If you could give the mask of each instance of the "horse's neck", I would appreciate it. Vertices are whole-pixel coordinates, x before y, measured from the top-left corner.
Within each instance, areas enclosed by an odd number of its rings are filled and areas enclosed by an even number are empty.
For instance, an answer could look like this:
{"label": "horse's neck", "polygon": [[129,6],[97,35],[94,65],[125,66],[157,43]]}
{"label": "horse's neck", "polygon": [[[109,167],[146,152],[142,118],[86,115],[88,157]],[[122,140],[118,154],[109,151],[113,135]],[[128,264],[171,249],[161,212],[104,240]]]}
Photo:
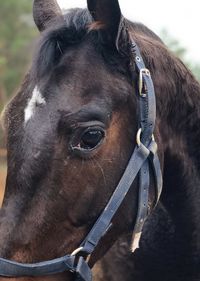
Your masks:
{"label": "horse's neck", "polygon": [[184,259],[194,264],[196,260],[200,260],[198,253],[200,250],[200,176],[200,86],[187,71],[184,79],[180,76],[180,80],[174,81],[175,91],[169,92],[164,104],[164,96],[158,101],[158,105],[165,104],[167,108],[159,108],[160,114],[160,130],[163,143],[165,147],[164,160],[164,187],[161,200],[162,200],[173,220],[176,228],[176,235],[175,235],[177,251],[180,256],[182,253]]}

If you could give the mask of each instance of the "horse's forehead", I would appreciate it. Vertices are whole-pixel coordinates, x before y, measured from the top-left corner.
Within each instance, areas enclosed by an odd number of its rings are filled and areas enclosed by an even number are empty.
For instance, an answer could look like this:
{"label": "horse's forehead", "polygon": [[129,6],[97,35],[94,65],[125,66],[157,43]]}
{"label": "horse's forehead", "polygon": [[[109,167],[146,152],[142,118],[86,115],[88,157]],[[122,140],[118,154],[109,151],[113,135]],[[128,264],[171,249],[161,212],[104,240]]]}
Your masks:
{"label": "horse's forehead", "polygon": [[[24,112],[24,123],[26,124],[31,119],[39,112],[46,114],[50,113],[53,114],[53,113],[57,114],[58,111],[69,111],[73,113],[79,111],[81,107],[90,104],[95,107],[98,103],[102,105],[107,106],[112,104],[112,93],[118,91],[117,86],[116,88],[117,83],[113,83],[113,80],[108,78],[108,72],[106,76],[104,71],[96,70],[94,67],[92,71],[89,69],[89,63],[86,61],[80,65],[80,62],[75,62],[73,66],[71,65],[71,73],[62,73],[63,77],[62,82],[59,84],[55,81],[47,85],[46,89],[40,88],[40,86],[36,84],[34,87],[30,96],[27,100],[25,105]],[[101,68],[100,64],[98,68]],[[115,101],[117,98],[115,95]],[[40,109],[44,109],[41,111]]]}
{"label": "horse's forehead", "polygon": [[[112,111],[112,101],[117,102],[117,100],[126,99],[130,89],[129,90],[130,85],[117,74],[112,72],[106,65],[101,55],[96,52],[95,48],[86,42],[84,45],[74,47],[65,54],[57,67],[55,68],[52,79],[48,79],[45,84],[33,83],[30,75],[28,83],[28,87],[23,89],[22,93],[16,96],[13,102],[11,102],[10,106],[9,114],[15,116],[20,112],[20,121],[26,131],[26,124],[35,122],[40,124],[47,115],[58,116],[57,112],[62,110],[75,112],[87,103],[96,104],[101,104],[101,107],[110,105],[110,111]],[[21,101],[19,106],[19,101]]]}
{"label": "horse's forehead", "polygon": [[57,70],[60,76],[62,76],[65,80],[65,84],[67,83],[76,89],[76,87],[81,86],[78,88],[91,88],[91,86],[97,84],[105,85],[113,84],[112,79],[108,78],[115,76],[109,69],[106,65],[102,57],[91,45],[86,42],[68,51],[63,58]]}

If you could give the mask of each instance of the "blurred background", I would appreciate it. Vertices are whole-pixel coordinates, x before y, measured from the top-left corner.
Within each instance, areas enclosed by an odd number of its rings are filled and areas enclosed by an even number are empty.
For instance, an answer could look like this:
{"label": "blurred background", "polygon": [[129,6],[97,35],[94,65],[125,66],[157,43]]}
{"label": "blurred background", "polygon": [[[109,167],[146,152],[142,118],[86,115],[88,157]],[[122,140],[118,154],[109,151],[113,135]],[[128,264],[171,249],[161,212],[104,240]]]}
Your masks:
{"label": "blurred background", "polygon": [[[191,70],[200,82],[200,56],[199,47],[200,43],[199,30],[199,15],[200,5],[199,1],[194,0],[186,1],[179,1],[169,0],[164,2],[159,0],[148,0],[138,1],[123,0],[119,1],[124,15],[131,20],[135,21],[139,21],[145,24],[160,36],[172,51],[180,57]],[[32,1],[28,0],[0,0],[0,112],[10,98],[16,93],[25,73],[29,67],[34,47],[38,32],[32,20]],[[2,129],[0,127],[0,202],[1,202],[5,185],[6,169],[6,153],[5,142]],[[60,6],[64,9],[75,7],[86,7],[86,0],[58,0]]]}

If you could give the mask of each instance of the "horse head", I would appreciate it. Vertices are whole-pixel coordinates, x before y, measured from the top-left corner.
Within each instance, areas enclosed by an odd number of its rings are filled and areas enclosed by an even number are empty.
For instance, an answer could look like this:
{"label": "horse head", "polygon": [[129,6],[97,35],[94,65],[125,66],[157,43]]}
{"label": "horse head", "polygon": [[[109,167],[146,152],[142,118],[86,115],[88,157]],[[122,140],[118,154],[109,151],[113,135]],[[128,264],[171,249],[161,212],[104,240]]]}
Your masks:
{"label": "horse head", "polygon": [[[136,92],[137,82],[137,74],[130,72],[129,31],[123,24],[124,20],[117,0],[88,0],[88,10],[74,9],[63,15],[55,1],[51,0],[45,1],[35,0],[33,10],[34,20],[41,33],[31,68],[19,92],[11,101],[5,111],[4,120],[7,138],[8,162],[8,172],[6,186],[6,190],[0,217],[0,256],[19,262],[30,263],[56,258],[73,252],[84,239],[107,204],[125,170],[131,155],[136,145],[136,140],[138,113]],[[90,266],[94,265],[112,245],[120,235],[133,229],[137,214],[138,188],[138,178],[136,178],[128,195],[114,217],[110,228],[89,259]],[[61,280],[74,278],[70,272],[50,277],[42,277],[42,280]],[[155,191],[151,182],[149,207],[155,199]]]}

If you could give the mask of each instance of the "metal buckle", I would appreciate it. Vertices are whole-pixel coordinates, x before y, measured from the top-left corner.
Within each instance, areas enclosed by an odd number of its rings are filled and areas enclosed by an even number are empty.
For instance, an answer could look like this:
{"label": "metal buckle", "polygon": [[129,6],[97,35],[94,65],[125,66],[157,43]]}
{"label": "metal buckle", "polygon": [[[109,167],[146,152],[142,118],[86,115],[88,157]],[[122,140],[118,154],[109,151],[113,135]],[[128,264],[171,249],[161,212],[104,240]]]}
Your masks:
{"label": "metal buckle", "polygon": [[[136,142],[139,147],[141,144],[141,138],[142,128],[140,128],[137,133],[136,138]],[[155,141],[155,138],[153,134],[152,137],[152,141]]]}
{"label": "metal buckle", "polygon": [[80,252],[82,251],[83,247],[80,247],[78,248],[71,253],[71,256],[75,256]]}
{"label": "metal buckle", "polygon": [[142,92],[143,88],[143,76],[144,74],[148,76],[150,76],[150,71],[146,68],[142,68],[141,70],[140,68],[139,79],[139,92],[140,96],[145,97],[146,97],[146,94]]}
{"label": "metal buckle", "polygon": [[[71,253],[71,256],[75,256],[79,253],[84,249],[84,247],[80,247],[78,248]],[[90,258],[91,254],[89,254],[88,256],[87,254],[86,262],[88,262]]]}
{"label": "metal buckle", "polygon": [[142,129],[140,128],[137,133],[136,138],[136,142],[139,147],[141,144],[141,137]]}

